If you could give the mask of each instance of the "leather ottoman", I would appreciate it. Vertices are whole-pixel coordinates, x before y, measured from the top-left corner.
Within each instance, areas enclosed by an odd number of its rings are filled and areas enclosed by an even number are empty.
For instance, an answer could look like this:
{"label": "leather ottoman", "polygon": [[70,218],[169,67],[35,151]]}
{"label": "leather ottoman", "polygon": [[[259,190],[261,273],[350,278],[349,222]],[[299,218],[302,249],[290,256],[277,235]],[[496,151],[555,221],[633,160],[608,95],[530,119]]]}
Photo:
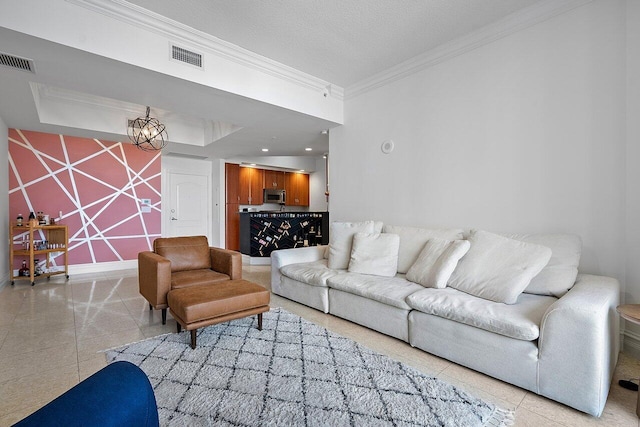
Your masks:
{"label": "leather ottoman", "polygon": [[191,348],[196,349],[196,333],[198,328],[253,315],[258,315],[258,329],[262,331],[262,313],[269,311],[270,293],[267,289],[255,283],[244,280],[229,280],[213,284],[193,286],[185,288],[171,290],[167,295],[167,299],[170,312],[177,322],[177,331],[180,332],[183,327],[191,332]]}

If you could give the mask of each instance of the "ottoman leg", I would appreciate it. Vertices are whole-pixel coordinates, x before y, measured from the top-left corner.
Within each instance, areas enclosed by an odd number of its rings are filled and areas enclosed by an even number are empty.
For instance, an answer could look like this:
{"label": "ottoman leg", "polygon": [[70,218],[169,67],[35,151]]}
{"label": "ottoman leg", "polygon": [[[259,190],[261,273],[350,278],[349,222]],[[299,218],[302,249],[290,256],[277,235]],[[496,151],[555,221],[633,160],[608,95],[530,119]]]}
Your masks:
{"label": "ottoman leg", "polygon": [[180,333],[182,328],[181,324],[178,322],[176,322],[177,326],[177,333]]}
{"label": "ottoman leg", "polygon": [[164,308],[162,310],[162,324],[164,325],[166,324],[167,310],[168,309]]}
{"label": "ottoman leg", "polygon": [[196,335],[197,329],[195,329],[190,331],[191,333],[191,348],[194,349],[196,348]]}
{"label": "ottoman leg", "polygon": [[263,316],[262,313],[260,313],[257,315],[258,321],[258,330],[262,331],[262,320]]}

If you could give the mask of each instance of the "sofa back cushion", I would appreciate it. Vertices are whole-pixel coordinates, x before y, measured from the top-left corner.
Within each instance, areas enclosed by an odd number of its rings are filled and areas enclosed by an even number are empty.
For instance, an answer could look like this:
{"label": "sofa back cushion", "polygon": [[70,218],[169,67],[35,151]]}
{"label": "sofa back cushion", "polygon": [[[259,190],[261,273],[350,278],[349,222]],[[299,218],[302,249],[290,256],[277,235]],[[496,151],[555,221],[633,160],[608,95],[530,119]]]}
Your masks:
{"label": "sofa back cushion", "polygon": [[384,233],[398,234],[400,239],[397,273],[405,274],[415,262],[427,242],[431,238],[437,238],[447,240],[457,240],[463,238],[463,229],[431,229],[402,226],[384,225],[383,230]]}
{"label": "sofa back cushion", "polygon": [[450,277],[457,265],[459,261],[468,251],[470,247],[469,241],[465,240],[448,240],[433,238],[428,240],[416,261],[408,270],[406,275],[406,279],[426,287],[437,288],[445,288]]}
{"label": "sofa back cushion", "polygon": [[207,237],[203,236],[192,236],[190,237],[181,237],[159,238],[154,241],[154,252],[161,256],[171,260],[171,272],[200,269],[211,268],[211,260],[209,247]]}
{"label": "sofa back cushion", "polygon": [[395,234],[381,233],[363,233],[359,232],[353,235],[352,249],[348,269],[349,272],[391,277],[395,276],[397,272],[398,252],[399,246],[399,236]]}
{"label": "sofa back cushion", "polygon": [[374,233],[374,221],[365,221],[363,222],[332,222],[330,226],[330,238],[328,262],[328,267],[332,269],[347,269],[349,265],[352,247],[353,235],[358,232],[369,233]]}
{"label": "sofa back cushion", "polygon": [[468,239],[471,245],[469,251],[459,262],[448,283],[449,286],[469,294],[497,302],[509,304],[515,304],[519,295],[524,291],[531,281],[548,263],[552,253],[551,248],[531,243],[527,243],[484,231],[476,230],[471,232]]}
{"label": "sofa back cushion", "polygon": [[573,287],[577,277],[582,247],[582,242],[579,236],[571,234],[554,233],[556,234],[501,234],[506,237],[520,241],[542,245],[548,247],[552,250],[552,256],[548,263],[539,274],[534,277],[524,291],[526,293],[541,295],[554,296],[560,298]]}

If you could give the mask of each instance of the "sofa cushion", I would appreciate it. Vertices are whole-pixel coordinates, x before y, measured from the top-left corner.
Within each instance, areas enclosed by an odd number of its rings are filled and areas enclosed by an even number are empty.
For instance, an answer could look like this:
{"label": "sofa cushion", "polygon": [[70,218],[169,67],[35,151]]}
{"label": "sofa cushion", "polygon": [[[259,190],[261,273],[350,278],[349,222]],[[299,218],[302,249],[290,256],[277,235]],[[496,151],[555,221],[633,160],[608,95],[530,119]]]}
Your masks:
{"label": "sofa cushion", "polygon": [[230,280],[230,276],[210,269],[200,269],[198,270],[190,270],[175,272],[171,274],[171,289],[177,289],[197,285],[205,285]]}
{"label": "sofa cushion", "polygon": [[398,257],[398,273],[406,273],[416,260],[427,241],[431,238],[438,238],[448,240],[455,240],[463,238],[463,229],[431,229],[401,226],[384,225],[383,230],[384,233],[398,234],[400,238],[400,243]]}
{"label": "sofa cushion", "polygon": [[406,275],[406,279],[426,287],[441,288],[445,288],[450,277],[457,265],[459,261],[468,251],[470,247],[470,243],[466,240],[448,240],[433,238],[428,240],[416,261],[410,268]]}
{"label": "sofa cushion", "polygon": [[550,260],[540,273],[533,278],[527,287],[523,292],[534,294],[561,297],[572,288],[576,280],[581,253],[582,246],[582,242],[579,236],[571,234],[554,233],[556,234],[503,234],[504,236],[521,241],[542,245],[548,247],[552,250],[552,255]]}
{"label": "sofa cushion", "polygon": [[330,237],[328,264],[329,268],[334,269],[347,269],[349,264],[351,254],[353,235],[358,232],[370,233],[374,232],[374,221],[365,221],[363,222],[333,222],[330,226]]}
{"label": "sofa cushion", "polygon": [[448,286],[473,295],[493,301],[514,304],[521,293],[528,285],[533,277],[539,273],[548,262],[551,256],[551,249],[543,246],[510,239],[499,235],[479,230],[475,230],[470,233],[469,240],[471,247],[465,256],[461,259],[448,282]]}
{"label": "sofa cushion", "polygon": [[328,279],[327,283],[329,287],[346,292],[367,298],[395,307],[403,309],[410,309],[405,300],[407,296],[419,290],[424,288],[417,284],[411,282],[400,276],[392,277],[387,277],[367,275],[356,273],[347,273],[337,275]]}
{"label": "sofa cushion", "polygon": [[555,297],[521,294],[516,304],[507,305],[486,300],[449,288],[443,289],[423,289],[407,297],[407,303],[413,309],[479,328],[515,339],[530,341],[537,339],[539,335],[539,326],[544,315],[550,305],[557,301]]}
{"label": "sofa cushion", "polygon": [[390,277],[395,276],[397,271],[399,240],[399,236],[394,234],[380,233],[356,233],[353,237],[352,248],[348,271],[358,273]]}
{"label": "sofa cushion", "polygon": [[292,264],[286,265],[280,268],[280,273],[284,276],[312,286],[327,287],[327,279],[340,273],[341,270],[335,270],[329,269],[327,260],[323,259],[322,260],[313,262]]}

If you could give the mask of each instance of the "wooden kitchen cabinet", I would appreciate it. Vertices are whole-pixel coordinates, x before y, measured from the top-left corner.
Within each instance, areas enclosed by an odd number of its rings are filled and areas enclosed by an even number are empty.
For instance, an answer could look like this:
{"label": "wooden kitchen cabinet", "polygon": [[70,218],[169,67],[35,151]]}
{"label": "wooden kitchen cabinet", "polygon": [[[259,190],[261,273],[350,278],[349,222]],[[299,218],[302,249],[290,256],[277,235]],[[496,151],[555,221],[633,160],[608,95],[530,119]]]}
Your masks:
{"label": "wooden kitchen cabinet", "polygon": [[264,170],[264,189],[285,189],[285,172],[281,171],[269,170]]}
{"label": "wooden kitchen cabinet", "polygon": [[239,204],[230,204],[226,204],[225,245],[226,249],[232,250],[239,251],[240,247],[239,238],[240,221],[239,210]]}
{"label": "wooden kitchen cabinet", "polygon": [[240,168],[238,164],[225,163],[226,191],[226,203],[229,204],[229,203],[238,204],[240,203],[239,188],[239,178]]}
{"label": "wooden kitchen cabinet", "polygon": [[226,211],[225,228],[225,245],[226,249],[235,250],[239,250],[239,203],[240,199],[239,192],[239,178],[240,168],[238,164],[225,163],[225,181],[226,203],[225,207]]}
{"label": "wooden kitchen cabinet", "polygon": [[309,175],[307,174],[295,172],[286,172],[285,177],[286,205],[289,206],[309,206]]}
{"label": "wooden kitchen cabinet", "polygon": [[263,204],[264,170],[256,168],[246,167],[239,167],[239,203],[246,205],[259,205]]}

